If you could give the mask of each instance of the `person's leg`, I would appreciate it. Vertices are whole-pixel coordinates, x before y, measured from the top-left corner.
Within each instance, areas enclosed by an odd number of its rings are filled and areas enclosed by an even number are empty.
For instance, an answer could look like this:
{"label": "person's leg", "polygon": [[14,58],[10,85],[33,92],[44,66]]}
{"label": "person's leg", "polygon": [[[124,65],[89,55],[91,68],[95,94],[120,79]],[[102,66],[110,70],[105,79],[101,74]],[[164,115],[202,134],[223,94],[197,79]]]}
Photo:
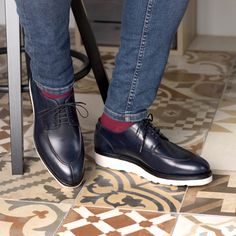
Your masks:
{"label": "person's leg", "polygon": [[73,89],[73,73],[72,62],[70,54],[69,23],[70,0],[16,0],[18,13],[20,18],[20,22],[24,29],[25,39],[25,49],[30,58],[30,64],[32,75],[30,79],[30,86],[31,98],[35,116],[34,133],[35,146],[39,155],[46,166],[56,179],[62,184],[69,187],[77,186],[82,180],[84,169],[84,147],[75,105]]}
{"label": "person's leg", "polygon": [[187,6],[188,0],[125,0],[122,20],[121,43],[120,49],[115,62],[115,68],[113,72],[113,77],[109,89],[108,95],[105,106],[105,113],[116,120],[125,121],[139,121],[147,116],[147,109],[152,103],[155,98],[165,67],[169,53],[170,45]]}
{"label": "person's leg", "polygon": [[32,76],[34,80],[39,86],[47,89],[51,93],[62,93],[73,87],[73,71],[72,62],[70,54],[69,23],[70,0],[59,0],[55,1],[39,0],[16,0],[18,13],[20,18],[20,22],[24,29],[25,37],[25,48],[31,60],[31,66]]}
{"label": "person's leg", "polygon": [[166,184],[181,185],[201,185],[211,182],[212,176],[208,163],[203,159],[183,149],[172,143],[153,126],[147,116],[147,110],[155,98],[166,65],[171,43],[187,6],[188,0],[125,0],[122,22],[121,43],[120,49],[116,59],[112,81],[110,85],[103,115],[97,125],[95,135],[95,160],[101,166],[128,171],[134,172],[152,181]]}

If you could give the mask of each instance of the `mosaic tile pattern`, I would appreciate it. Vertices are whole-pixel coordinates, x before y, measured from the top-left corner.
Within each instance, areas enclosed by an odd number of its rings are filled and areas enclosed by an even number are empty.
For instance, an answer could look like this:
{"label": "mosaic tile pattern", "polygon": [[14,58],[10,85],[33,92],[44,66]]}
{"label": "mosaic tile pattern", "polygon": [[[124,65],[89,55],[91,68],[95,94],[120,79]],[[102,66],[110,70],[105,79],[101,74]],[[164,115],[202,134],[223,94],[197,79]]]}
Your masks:
{"label": "mosaic tile pattern", "polygon": [[[236,107],[236,76],[230,76],[226,88],[213,121],[213,124],[208,134],[203,150],[203,154],[210,163],[212,168],[222,170],[231,170],[236,171],[236,149],[235,144],[236,138],[235,140],[236,130],[236,111],[235,113]],[[228,161],[222,162],[222,158]]]}
{"label": "mosaic tile pattern", "polygon": [[1,157],[0,160],[0,199],[10,199],[14,200],[18,199],[22,200],[39,201],[60,203],[67,203],[71,204],[80,191],[80,187],[76,188],[62,188],[55,179],[51,176],[34,151],[34,150],[25,153],[24,166],[24,175],[20,176],[11,174],[11,166],[10,157],[7,155]]}
{"label": "mosaic tile pattern", "polygon": [[150,108],[150,112],[158,119],[158,123],[160,128],[166,128],[173,129],[175,128],[183,130],[193,130],[197,131],[208,130],[210,127],[216,111],[217,106],[217,102],[206,102],[208,101],[203,102],[199,100],[189,99],[164,99],[163,96],[160,100],[156,99]]}
{"label": "mosaic tile pattern", "polygon": [[[25,172],[23,176],[11,176],[9,119],[8,98],[7,94],[0,94],[0,203],[1,207],[0,216],[0,235],[9,236],[54,235],[55,230],[61,225],[57,235],[106,235],[110,236],[121,235],[128,235],[132,236],[141,235],[171,235],[176,222],[176,216],[179,216],[177,225],[172,236],[207,236],[236,235],[235,229],[236,205],[236,178],[235,172],[215,172],[214,181],[207,186],[192,188],[166,186],[154,184],[136,175],[97,167],[92,159],[93,154],[93,136],[95,124],[104,107],[92,72],[84,79],[75,83],[76,100],[86,102],[89,113],[89,119],[80,119],[84,138],[86,154],[86,169],[84,185],[74,190],[61,187],[50,175],[35,153],[32,139],[33,127],[32,110],[28,94],[23,94]],[[157,97],[150,109],[154,116],[154,122],[170,140],[196,153],[202,154],[216,167],[223,169],[236,169],[235,154],[235,134],[236,70],[236,54],[224,52],[189,51],[183,56],[174,56],[170,57]],[[104,52],[100,52],[109,78],[111,79],[114,65],[115,52]],[[7,80],[6,56],[0,56],[0,84],[5,84]],[[4,29],[0,26],[0,46],[5,45]],[[23,59],[23,83],[27,82],[24,58]],[[76,71],[80,67],[80,63],[74,59],[74,66]],[[70,214],[62,221],[68,210]],[[75,204],[74,208],[69,211],[71,204]],[[209,153],[214,157],[209,159]],[[195,213],[210,215],[195,215]]]}
{"label": "mosaic tile pattern", "polygon": [[234,64],[235,60],[235,56],[233,53],[223,52],[200,51],[187,51],[184,56],[171,56],[168,61],[167,70],[168,71],[175,71],[177,70],[195,74],[214,75],[222,75],[227,76],[229,71],[230,71]]}
{"label": "mosaic tile pattern", "polygon": [[91,172],[91,175],[89,179],[85,184],[77,200],[76,205],[96,206],[103,207],[113,207],[139,209],[152,210],[156,211],[175,212],[179,211],[181,203],[185,193],[186,187],[165,186],[152,183],[134,174],[107,169],[96,166]]}
{"label": "mosaic tile pattern", "polygon": [[193,98],[197,100],[210,101],[217,101],[222,95],[223,89],[224,89],[227,78],[225,76],[219,75],[210,75],[200,74],[188,73],[184,71],[176,70],[177,71],[171,70],[173,71],[166,71],[163,81],[165,86],[179,94],[178,96],[182,95],[182,97],[184,97]]}
{"label": "mosaic tile pattern", "polygon": [[234,217],[227,217],[211,216],[207,216],[193,215],[191,216],[180,216],[178,219],[177,224],[173,233],[172,236],[235,236],[236,234],[236,218]]}
{"label": "mosaic tile pattern", "polygon": [[0,214],[0,235],[5,236],[50,236],[54,235],[55,231],[57,230],[58,226],[70,208],[70,204],[51,204],[32,202],[2,200],[0,200],[1,209]]}
{"label": "mosaic tile pattern", "polygon": [[74,236],[78,235],[83,236],[91,235],[96,236],[119,236],[124,235],[131,236],[135,236],[139,235],[146,236],[156,235],[161,236],[169,236],[176,221],[176,219],[173,215],[169,214],[161,214],[154,212],[146,212],[131,210],[123,210],[107,208],[103,208],[87,207],[82,206],[80,207],[74,208],[70,212],[63,224],[60,228],[57,234],[59,236]]}
{"label": "mosaic tile pattern", "polygon": [[[10,134],[9,115],[8,98],[8,94],[0,94],[0,128],[2,132],[1,134],[0,132],[0,145],[1,143],[0,149],[0,153],[2,154],[11,152],[10,151]],[[22,94],[23,102],[23,122],[24,142],[24,146],[25,150],[28,150],[34,148],[32,137],[33,131],[33,125],[32,127],[33,118],[32,109],[28,94],[24,93]]]}
{"label": "mosaic tile pattern", "polygon": [[[224,92],[223,97],[224,99],[233,101],[236,100],[236,93],[235,95],[236,89],[236,75],[233,75],[231,74],[228,79],[225,91]],[[236,64],[235,62],[235,66],[236,68]]]}
{"label": "mosaic tile pattern", "polygon": [[203,214],[219,215],[232,216],[236,216],[236,172],[232,172],[231,174],[215,174],[213,178],[214,178],[213,182],[208,185],[199,187],[189,187],[185,196],[183,204],[181,208],[181,212],[185,212]]}

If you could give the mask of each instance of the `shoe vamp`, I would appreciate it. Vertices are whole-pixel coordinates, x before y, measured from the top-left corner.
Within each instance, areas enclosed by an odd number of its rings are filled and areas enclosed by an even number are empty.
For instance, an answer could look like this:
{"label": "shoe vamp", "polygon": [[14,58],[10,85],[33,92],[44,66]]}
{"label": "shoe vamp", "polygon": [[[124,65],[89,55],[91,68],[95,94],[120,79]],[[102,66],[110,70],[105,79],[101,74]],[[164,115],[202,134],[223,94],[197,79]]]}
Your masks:
{"label": "shoe vamp", "polygon": [[152,156],[160,156],[166,159],[176,161],[174,162],[179,162],[188,161],[197,155],[195,155],[187,150],[165,139],[160,136],[158,137],[154,137],[154,136],[149,134],[149,132],[145,137],[143,134],[135,136],[133,134],[129,133],[128,133],[123,141],[121,146],[125,147],[128,143],[130,148],[127,148],[127,152],[131,151],[130,155],[133,152],[137,153],[140,150],[142,150],[142,154],[147,153]]}
{"label": "shoe vamp", "polygon": [[68,126],[70,125],[64,125],[66,126],[61,125],[58,129],[54,130],[49,130],[48,133],[48,137],[50,144],[51,147],[53,151],[62,162],[72,162],[79,158],[82,148],[82,137],[81,135],[78,127]]}
{"label": "shoe vamp", "polygon": [[[155,140],[151,137],[146,137],[144,145],[142,149],[140,149],[142,144],[142,139],[135,140],[128,137],[121,139],[116,139],[116,142],[112,143],[114,154],[119,155],[120,159],[137,164],[154,172],[157,171],[160,173],[168,174],[172,175],[177,174],[184,174],[189,173],[194,174],[198,169],[198,165],[193,165],[192,158],[192,153],[188,152],[183,149],[178,147],[178,146],[168,142],[168,143],[160,141],[157,145],[157,140]],[[197,161],[198,157],[194,159]],[[176,158],[177,155],[180,158]]]}
{"label": "shoe vamp", "polygon": [[174,174],[185,174],[187,173],[192,174],[199,173],[199,169],[201,165],[200,157],[182,148],[177,145],[166,140],[160,139],[158,145],[144,149],[142,153],[143,159],[146,165],[147,165],[151,168],[163,173]]}
{"label": "shoe vamp", "polygon": [[159,153],[162,155],[166,156],[166,158],[173,159],[176,161],[181,161],[179,162],[186,161],[187,161],[193,158],[195,155],[189,151],[167,140],[160,138],[159,138],[155,147],[155,152]]}

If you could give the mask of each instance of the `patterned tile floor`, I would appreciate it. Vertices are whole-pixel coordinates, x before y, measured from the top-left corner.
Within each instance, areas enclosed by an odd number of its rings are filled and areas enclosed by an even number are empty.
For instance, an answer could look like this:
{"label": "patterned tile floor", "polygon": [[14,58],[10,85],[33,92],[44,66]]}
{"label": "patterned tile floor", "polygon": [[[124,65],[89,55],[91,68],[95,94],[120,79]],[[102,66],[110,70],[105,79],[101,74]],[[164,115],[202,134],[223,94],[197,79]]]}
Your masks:
{"label": "patterned tile floor", "polygon": [[[28,94],[23,94],[24,130],[24,168],[25,172],[23,176],[11,176],[11,169],[8,97],[5,93],[0,95],[0,236],[50,236],[54,235],[65,236],[115,236],[119,235],[140,236],[154,235],[159,236],[236,236],[236,151],[235,147],[236,97],[236,54],[225,52],[189,51],[183,56],[174,56],[170,57],[157,97],[150,109],[154,116],[154,121],[171,140],[192,151],[201,154],[210,161],[214,169],[214,180],[211,184],[201,187],[174,187],[154,184],[133,174],[106,169],[96,166],[92,159],[93,153],[93,134],[96,121],[103,109],[103,104],[98,92],[92,73],[75,85],[76,100],[85,102],[89,111],[89,119],[80,119],[84,135],[86,155],[86,170],[83,184],[79,187],[74,189],[62,188],[47,171],[40,161],[34,149],[32,137],[32,110]],[[114,66],[114,52],[102,52],[102,56],[109,78]],[[7,75],[6,60],[5,56],[0,56],[0,84],[6,83]],[[4,30],[0,27],[0,46],[6,43],[3,36]],[[26,82],[26,73],[23,69],[23,81]],[[75,68],[79,66],[75,61]]]}

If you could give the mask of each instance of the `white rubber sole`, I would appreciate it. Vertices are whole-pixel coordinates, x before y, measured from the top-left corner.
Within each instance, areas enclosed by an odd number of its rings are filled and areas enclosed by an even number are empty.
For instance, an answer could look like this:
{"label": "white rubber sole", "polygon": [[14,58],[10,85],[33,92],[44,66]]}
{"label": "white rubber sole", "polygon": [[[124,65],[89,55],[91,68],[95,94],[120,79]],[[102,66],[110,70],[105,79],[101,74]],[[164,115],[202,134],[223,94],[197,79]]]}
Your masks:
{"label": "white rubber sole", "polygon": [[161,184],[165,185],[184,186],[200,186],[208,184],[212,181],[212,176],[211,176],[207,178],[194,180],[176,180],[160,178],[153,175],[149,173],[137,165],[126,161],[116,159],[101,155],[95,152],[95,154],[94,158],[96,163],[100,166],[107,168],[129,172],[137,174],[139,176],[143,177],[152,182]]}

